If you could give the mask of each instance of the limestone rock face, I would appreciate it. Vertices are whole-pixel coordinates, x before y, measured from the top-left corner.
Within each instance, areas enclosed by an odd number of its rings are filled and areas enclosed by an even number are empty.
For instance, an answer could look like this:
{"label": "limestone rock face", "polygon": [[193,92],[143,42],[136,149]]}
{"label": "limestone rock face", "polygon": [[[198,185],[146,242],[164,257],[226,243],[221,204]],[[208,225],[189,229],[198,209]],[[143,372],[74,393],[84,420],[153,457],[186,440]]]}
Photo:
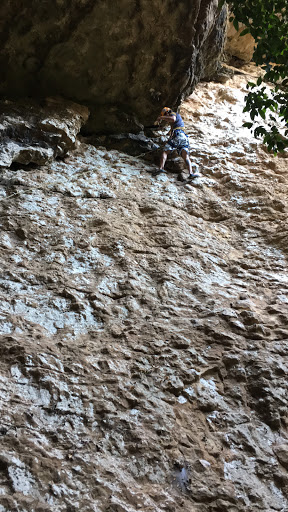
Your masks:
{"label": "limestone rock face", "polygon": [[218,58],[223,46],[223,32],[225,28],[225,14],[217,12],[218,0],[182,0],[178,2],[157,0],[128,0],[99,2],[95,0],[60,0],[40,2],[36,0],[12,1],[2,3],[0,14],[1,25],[0,75],[0,94],[8,96],[60,95],[87,105],[91,110],[89,129],[109,132],[138,130],[140,124],[153,122],[163,103],[176,107],[183,97],[191,92],[208,65],[210,74],[212,68],[217,66]]}
{"label": "limestone rock face", "polygon": [[288,332],[287,323],[288,301],[288,201],[287,154],[270,156],[242,125],[247,118],[243,111],[246,82],[239,74],[225,83],[200,83],[181,108],[191,146],[191,159],[200,167],[201,177],[189,184],[178,181],[176,172],[153,177],[154,166],[138,157],[82,142],[67,158],[42,165],[3,167],[0,172],[0,411],[0,512],[286,512],[288,508]]}
{"label": "limestone rock face", "polygon": [[241,60],[245,62],[250,62],[254,53],[255,41],[251,34],[247,34],[243,36],[240,35],[242,31],[246,28],[243,24],[239,23],[239,30],[237,31],[233,25],[234,24],[229,22],[227,25],[227,36],[225,45],[225,49],[228,55],[232,57],[236,57]]}
{"label": "limestone rock face", "polygon": [[45,105],[40,106],[37,102],[27,101],[20,103],[12,103],[11,101],[1,102],[0,105],[1,112],[0,117],[0,166],[9,167],[14,162],[26,165],[32,163],[41,165],[58,157],[64,157],[70,149],[75,148],[77,135],[83,123],[87,121],[89,113],[87,108],[83,106],[57,98],[49,98],[45,101]]}

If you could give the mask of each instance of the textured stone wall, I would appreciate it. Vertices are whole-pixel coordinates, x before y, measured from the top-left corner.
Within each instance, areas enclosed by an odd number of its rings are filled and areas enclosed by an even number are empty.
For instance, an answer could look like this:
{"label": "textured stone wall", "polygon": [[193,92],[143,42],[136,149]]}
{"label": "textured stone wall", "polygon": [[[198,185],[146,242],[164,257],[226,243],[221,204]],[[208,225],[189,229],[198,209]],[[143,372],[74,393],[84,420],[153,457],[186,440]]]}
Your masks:
{"label": "textured stone wall", "polygon": [[91,107],[90,129],[111,132],[136,129],[139,123],[152,123],[162,104],[177,106],[182,98],[192,90],[207,66],[211,69],[216,68],[219,54],[222,50],[225,16],[217,11],[217,0],[128,0],[99,2],[95,0],[55,0],[51,1],[25,0],[12,0],[3,4],[0,9],[1,26],[0,31],[0,94],[10,96],[59,94]]}
{"label": "textured stone wall", "polygon": [[[248,115],[243,113],[246,79],[252,79],[247,70],[243,80],[239,74],[224,84],[201,83],[181,108],[190,140],[192,161],[198,163],[202,176],[189,184],[178,181],[175,173],[150,176],[155,166],[140,158],[82,142],[68,157],[41,165],[2,167],[0,174],[0,488],[0,512],[288,512],[288,332],[287,323],[288,301],[288,206],[287,153],[274,158],[242,126]],[[74,140],[77,117],[69,140]]]}
{"label": "textured stone wall", "polygon": [[227,23],[227,34],[226,41],[225,50],[230,57],[236,57],[241,60],[245,62],[250,62],[253,56],[255,44],[255,40],[249,33],[243,36],[240,35],[242,31],[246,28],[243,24],[239,23],[239,29],[237,32],[232,23]]}
{"label": "textured stone wall", "polygon": [[14,103],[10,101],[0,102],[0,167],[10,167],[12,163],[17,162],[26,165],[32,163],[41,165],[59,157],[63,158],[69,151],[74,148],[77,142],[77,135],[82,125],[88,119],[89,113],[87,108],[77,104],[57,98],[48,98],[40,105],[34,101],[25,99],[18,103]]}

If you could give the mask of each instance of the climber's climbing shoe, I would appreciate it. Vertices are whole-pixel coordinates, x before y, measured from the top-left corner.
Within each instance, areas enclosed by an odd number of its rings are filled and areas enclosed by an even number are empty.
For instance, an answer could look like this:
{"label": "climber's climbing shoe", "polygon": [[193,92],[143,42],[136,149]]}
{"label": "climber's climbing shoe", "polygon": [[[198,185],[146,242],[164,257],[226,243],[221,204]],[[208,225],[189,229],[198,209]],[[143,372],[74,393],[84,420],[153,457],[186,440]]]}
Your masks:
{"label": "climber's climbing shoe", "polygon": [[187,177],[187,181],[190,181],[200,176],[201,175],[197,172],[196,172],[192,174],[189,174],[188,179]]}
{"label": "climber's climbing shoe", "polygon": [[155,171],[151,174],[154,176],[156,176],[164,173],[165,175],[166,171],[165,169],[159,169]]}

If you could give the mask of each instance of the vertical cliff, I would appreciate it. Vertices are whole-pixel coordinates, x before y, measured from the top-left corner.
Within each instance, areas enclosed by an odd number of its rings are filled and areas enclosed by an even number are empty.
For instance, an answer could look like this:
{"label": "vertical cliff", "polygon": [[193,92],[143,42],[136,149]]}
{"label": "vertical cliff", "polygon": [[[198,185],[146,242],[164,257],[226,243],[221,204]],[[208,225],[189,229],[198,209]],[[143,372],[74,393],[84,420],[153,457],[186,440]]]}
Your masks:
{"label": "vertical cliff", "polygon": [[99,2],[95,0],[49,1],[25,1],[11,0],[0,7],[1,37],[0,61],[1,65],[0,94],[9,97],[60,95],[88,106],[91,110],[89,130],[106,132],[137,130],[141,124],[151,124],[163,104],[178,106],[181,99],[189,94],[198,82],[205,67],[209,65],[209,73],[217,67],[223,44],[223,35],[225,31],[225,10],[218,14],[216,0],[182,0],[178,2],[158,0],[128,0]]}
{"label": "vertical cliff", "polygon": [[[153,164],[114,150],[79,142],[73,152],[69,148],[75,134],[67,135],[72,106],[66,108],[61,124],[55,117],[41,125],[48,145],[55,139],[70,153],[44,165],[16,163],[2,166],[0,177],[0,256],[2,273],[0,283],[0,387],[1,413],[0,436],[0,512],[20,511],[25,512],[163,512],[285,512],[288,508],[287,375],[288,338],[287,321],[287,247],[287,154],[274,158],[242,128],[245,81],[237,75],[225,84],[201,83],[182,108],[191,144],[191,157],[199,166],[202,176],[189,185],[178,181],[176,172],[152,178]],[[249,68],[243,71],[250,80],[254,70]]]}

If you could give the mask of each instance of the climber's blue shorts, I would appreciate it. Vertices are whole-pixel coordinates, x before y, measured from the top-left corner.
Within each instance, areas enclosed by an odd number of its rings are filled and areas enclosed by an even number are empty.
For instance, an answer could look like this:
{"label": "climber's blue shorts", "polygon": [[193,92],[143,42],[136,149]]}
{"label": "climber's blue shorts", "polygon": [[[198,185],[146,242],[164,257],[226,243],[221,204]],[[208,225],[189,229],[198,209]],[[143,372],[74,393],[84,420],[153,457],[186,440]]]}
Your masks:
{"label": "climber's blue shorts", "polygon": [[179,155],[181,155],[182,150],[189,152],[189,141],[188,137],[185,133],[185,132],[181,130],[176,130],[178,131],[175,131],[171,138],[171,139],[168,140],[163,149],[163,151],[171,151],[176,150]]}

